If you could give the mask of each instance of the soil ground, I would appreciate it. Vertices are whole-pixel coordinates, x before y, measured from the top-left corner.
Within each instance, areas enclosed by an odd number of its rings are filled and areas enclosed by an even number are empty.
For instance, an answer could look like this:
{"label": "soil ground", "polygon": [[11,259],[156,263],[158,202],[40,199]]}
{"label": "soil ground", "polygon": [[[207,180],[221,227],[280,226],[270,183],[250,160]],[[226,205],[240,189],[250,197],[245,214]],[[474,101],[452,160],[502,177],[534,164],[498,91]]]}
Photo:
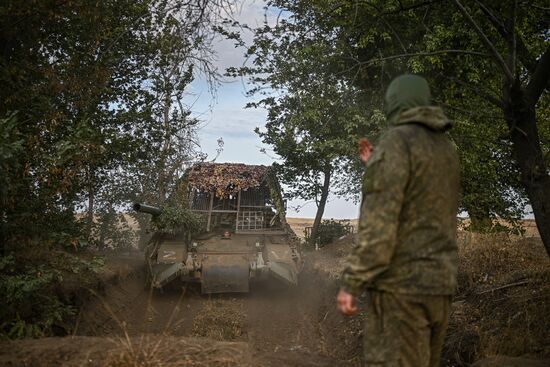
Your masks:
{"label": "soil ground", "polygon": [[[346,318],[337,313],[334,303],[340,273],[346,256],[352,250],[353,238],[348,237],[316,251],[306,253],[306,265],[297,287],[289,288],[272,282],[254,283],[249,294],[201,295],[198,286],[177,284],[161,292],[144,290],[143,258],[138,254],[107,259],[102,290],[91,291],[67,337],[17,341],[0,343],[0,366],[234,366],[359,366],[362,340],[362,322],[369,312],[364,310],[357,316]],[[482,236],[460,232],[460,289],[455,299],[443,362],[445,366],[467,366],[477,361],[476,366],[545,366],[550,356],[550,264],[539,239],[504,236]],[[513,357],[494,357],[483,361],[483,356],[506,355]]]}
{"label": "soil ground", "polygon": [[[120,360],[150,359],[164,365],[174,358],[174,343],[184,340],[193,345],[217,345],[217,351],[229,347],[239,351],[238,355],[231,353],[226,365],[283,366],[357,366],[357,345],[351,345],[352,355],[341,348],[340,341],[332,340],[339,335],[333,331],[342,323],[342,337],[347,331],[346,326],[350,321],[337,314],[334,308],[334,299],[337,289],[336,283],[310,267],[302,273],[299,287],[289,288],[273,282],[254,283],[249,294],[200,295],[200,288],[192,285],[176,284],[162,292],[145,291],[141,257],[110,260],[109,267],[123,267],[125,272],[117,275],[119,282],[107,286],[103,292],[94,294],[81,310],[76,326],[69,337],[9,342],[0,347],[0,365],[19,366],[34,366],[75,365],[106,366]],[[153,349],[156,344],[160,345],[152,357],[136,356],[129,352],[133,349]],[[195,366],[195,359],[193,363],[173,364]],[[119,359],[121,350],[126,354]],[[130,363],[123,366],[143,365]]]}
{"label": "soil ground", "polygon": [[104,296],[91,301],[83,310],[78,328],[73,332],[77,335],[111,336],[165,335],[181,337],[201,337],[221,341],[245,342],[250,346],[255,358],[263,361],[262,365],[280,365],[282,361],[289,366],[332,366],[336,360],[340,366],[348,363],[349,353],[342,354],[338,344],[327,345],[335,325],[325,326],[326,322],[349,322],[334,311],[334,299],[337,289],[336,282],[309,267],[301,275],[299,287],[289,288],[274,282],[253,283],[251,293],[243,294],[201,295],[199,286],[176,284],[162,292],[144,290],[143,272],[136,272],[118,286],[109,288]]}

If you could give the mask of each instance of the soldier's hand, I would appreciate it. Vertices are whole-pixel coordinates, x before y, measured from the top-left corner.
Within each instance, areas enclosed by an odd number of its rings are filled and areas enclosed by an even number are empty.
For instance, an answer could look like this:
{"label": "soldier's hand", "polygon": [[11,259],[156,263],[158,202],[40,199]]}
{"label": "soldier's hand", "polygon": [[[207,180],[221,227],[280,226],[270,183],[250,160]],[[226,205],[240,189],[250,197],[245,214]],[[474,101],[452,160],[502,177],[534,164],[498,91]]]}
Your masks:
{"label": "soldier's hand", "polygon": [[365,138],[360,138],[358,144],[358,148],[360,160],[365,164],[367,164],[368,160],[370,157],[373,150],[373,145]]}
{"label": "soldier's hand", "polygon": [[340,312],[344,315],[349,316],[356,314],[358,310],[357,306],[355,304],[354,296],[351,294],[341,289],[337,296],[337,307]]}

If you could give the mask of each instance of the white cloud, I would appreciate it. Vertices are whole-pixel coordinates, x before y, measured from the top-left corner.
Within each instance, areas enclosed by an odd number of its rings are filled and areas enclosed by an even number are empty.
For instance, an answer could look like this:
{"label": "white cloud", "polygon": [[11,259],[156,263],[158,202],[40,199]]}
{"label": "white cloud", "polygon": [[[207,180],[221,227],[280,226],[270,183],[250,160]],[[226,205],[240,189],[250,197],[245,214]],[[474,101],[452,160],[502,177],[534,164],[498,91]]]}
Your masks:
{"label": "white cloud", "polygon": [[[240,67],[245,61],[244,54],[246,50],[240,46],[236,48],[233,40],[228,40],[220,37],[213,47],[218,55],[215,65],[218,68],[219,72],[223,74],[228,67]],[[263,24],[264,16],[264,9],[265,4],[263,1],[255,0],[245,0],[238,9],[235,10],[232,16],[235,21],[253,28],[261,26]],[[253,35],[250,31],[242,29],[241,38],[248,44],[252,41]]]}

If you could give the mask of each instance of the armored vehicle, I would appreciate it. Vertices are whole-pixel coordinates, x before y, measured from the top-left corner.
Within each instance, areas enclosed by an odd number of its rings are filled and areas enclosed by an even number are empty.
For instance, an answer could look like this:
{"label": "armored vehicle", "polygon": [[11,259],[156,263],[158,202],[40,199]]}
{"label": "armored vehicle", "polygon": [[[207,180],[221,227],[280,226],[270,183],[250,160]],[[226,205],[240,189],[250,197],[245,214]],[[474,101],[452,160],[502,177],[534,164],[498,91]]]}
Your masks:
{"label": "armored vehicle", "polygon": [[[230,163],[200,163],[189,168],[181,179],[177,190],[184,199],[184,205],[188,210],[202,218],[202,230],[192,233],[181,231],[177,233],[155,233],[146,252],[150,286],[160,288],[177,279],[187,282],[200,282],[202,293],[248,292],[252,280],[272,277],[294,286],[298,281],[298,275],[303,265],[298,239],[286,221],[285,213],[286,209],[281,193],[281,188],[271,167]],[[158,216],[162,215],[162,209],[142,204],[134,204],[135,210]]]}

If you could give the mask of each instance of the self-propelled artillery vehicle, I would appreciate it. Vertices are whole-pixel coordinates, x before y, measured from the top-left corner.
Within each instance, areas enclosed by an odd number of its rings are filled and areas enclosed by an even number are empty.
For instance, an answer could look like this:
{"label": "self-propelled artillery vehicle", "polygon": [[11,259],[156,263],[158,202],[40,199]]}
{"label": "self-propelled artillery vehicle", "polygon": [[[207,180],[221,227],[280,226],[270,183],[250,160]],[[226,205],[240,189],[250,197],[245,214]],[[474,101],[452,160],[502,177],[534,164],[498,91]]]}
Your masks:
{"label": "self-propelled artillery vehicle", "polygon": [[[200,163],[189,168],[181,179],[177,190],[186,210],[201,218],[202,225],[199,231],[180,230],[173,233],[158,232],[153,235],[146,252],[146,261],[149,272],[149,285],[159,289],[177,279],[184,281],[200,283],[202,293],[248,292],[252,281],[267,278],[274,278],[290,285],[296,285],[303,263],[298,239],[286,221],[285,208],[280,186],[271,167],[230,163]],[[163,209],[136,203],[133,209],[153,215],[154,219],[162,216]]]}

